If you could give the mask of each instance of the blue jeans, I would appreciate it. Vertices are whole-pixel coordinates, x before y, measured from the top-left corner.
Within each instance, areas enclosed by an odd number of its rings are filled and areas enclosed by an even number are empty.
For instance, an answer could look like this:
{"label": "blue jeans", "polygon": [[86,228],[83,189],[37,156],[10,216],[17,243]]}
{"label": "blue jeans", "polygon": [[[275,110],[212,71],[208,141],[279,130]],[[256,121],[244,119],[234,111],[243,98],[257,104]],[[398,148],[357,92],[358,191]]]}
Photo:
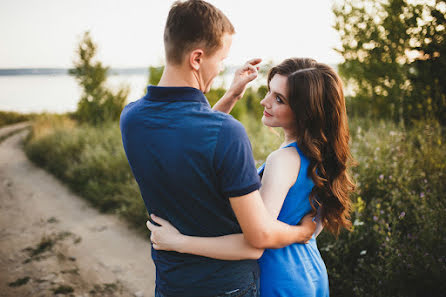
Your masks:
{"label": "blue jeans", "polygon": [[[241,289],[236,289],[222,294],[208,297],[260,297],[260,291],[259,276],[256,274],[254,274],[254,280],[251,284],[246,287]],[[158,289],[159,288],[155,288],[155,297],[170,297],[161,293]]]}

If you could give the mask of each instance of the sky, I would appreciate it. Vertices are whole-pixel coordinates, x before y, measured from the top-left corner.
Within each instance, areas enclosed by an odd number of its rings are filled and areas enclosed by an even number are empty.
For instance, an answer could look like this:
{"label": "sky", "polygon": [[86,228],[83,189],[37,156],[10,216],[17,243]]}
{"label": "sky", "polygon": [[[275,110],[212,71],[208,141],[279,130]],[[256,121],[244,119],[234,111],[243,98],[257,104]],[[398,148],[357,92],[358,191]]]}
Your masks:
{"label": "sky", "polygon": [[[115,68],[122,67],[136,67],[159,66],[164,64],[163,30],[169,9],[174,1],[167,0],[5,0],[0,0],[0,68],[72,67],[75,56],[75,49],[85,31],[90,31],[94,42],[98,45],[98,59],[104,64]],[[332,28],[334,17],[331,10],[333,0],[208,0],[224,12],[232,22],[237,32],[234,36],[231,51],[226,61],[226,65],[240,65],[250,58],[257,57],[277,63],[288,57],[311,57],[321,62],[332,64],[342,63],[342,57],[332,49],[340,46],[339,34]]]}

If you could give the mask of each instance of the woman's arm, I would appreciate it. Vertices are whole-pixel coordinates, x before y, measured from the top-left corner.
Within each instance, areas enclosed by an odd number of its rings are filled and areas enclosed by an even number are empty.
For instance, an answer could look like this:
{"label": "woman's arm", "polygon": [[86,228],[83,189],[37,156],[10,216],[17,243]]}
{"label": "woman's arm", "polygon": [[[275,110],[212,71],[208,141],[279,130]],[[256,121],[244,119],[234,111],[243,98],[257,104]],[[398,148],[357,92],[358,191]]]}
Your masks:
{"label": "woman's arm", "polygon": [[262,186],[260,189],[260,193],[263,201],[270,214],[276,219],[278,217],[283,204],[289,190],[294,184],[296,182],[300,168],[300,159],[299,155],[294,147],[289,147],[275,151],[268,156],[262,178]]}
{"label": "woman's arm", "polygon": [[[154,249],[159,250],[174,251],[182,253],[193,254],[221,260],[231,260],[258,259],[262,256],[264,249],[255,248],[247,242],[242,233],[228,235],[217,237],[205,237],[187,236],[182,234],[167,221],[161,218],[151,215],[152,220],[160,226],[156,226],[147,220],[147,226],[151,232],[151,241]],[[302,219],[301,228],[309,228],[313,225],[312,216],[307,215]]]}
{"label": "woman's arm", "polygon": [[[152,215],[152,219],[161,226],[156,226],[148,221],[146,226],[152,231],[151,240],[155,249],[160,250],[170,250],[179,252],[199,255],[224,260],[257,259],[263,254],[263,248],[255,248],[248,242],[243,234],[234,234],[217,237],[202,237],[186,236],[181,234],[167,221]],[[278,150],[268,157],[262,181],[263,184],[261,189],[263,201],[273,218],[277,218],[289,189],[296,181],[300,165],[300,159],[294,148]],[[290,227],[295,231],[277,233],[268,247],[275,248],[282,247],[297,242],[305,243],[310,239],[315,229],[315,224],[312,217],[309,213],[301,221],[299,226]]]}
{"label": "woman's arm", "polygon": [[198,255],[216,259],[227,260],[259,259],[265,250],[252,247],[245,239],[242,233],[216,237],[205,237],[187,236],[182,234],[166,220],[152,215],[151,219],[161,226],[156,226],[147,220],[147,226],[151,232],[151,241],[154,249],[159,250],[174,251],[178,252]]}
{"label": "woman's arm", "polygon": [[255,191],[247,195],[230,199],[231,205],[235,213],[244,235],[247,241],[256,248],[280,248],[296,242],[305,242],[310,240],[315,230],[316,224],[310,220],[310,225],[295,226],[289,225],[277,220],[279,214],[286,196],[290,188],[296,181],[300,165],[300,159],[296,150],[290,147],[273,152],[268,158],[263,175],[261,193]]}

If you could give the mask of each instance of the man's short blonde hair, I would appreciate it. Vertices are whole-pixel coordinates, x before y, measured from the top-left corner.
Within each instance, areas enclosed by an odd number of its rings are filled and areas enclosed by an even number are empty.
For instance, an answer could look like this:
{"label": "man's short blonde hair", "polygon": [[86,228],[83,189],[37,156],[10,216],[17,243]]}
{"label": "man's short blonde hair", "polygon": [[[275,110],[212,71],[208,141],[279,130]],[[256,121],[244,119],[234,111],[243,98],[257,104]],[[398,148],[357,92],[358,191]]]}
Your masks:
{"label": "man's short blonde hair", "polygon": [[173,4],[170,10],[165,27],[164,34],[164,43],[167,63],[177,64],[181,64],[186,53],[194,49],[194,47],[203,47],[207,55],[211,55],[222,46],[222,38],[225,33],[234,34],[235,30],[228,18],[218,9],[209,3],[201,0],[191,0],[183,2],[178,1]]}

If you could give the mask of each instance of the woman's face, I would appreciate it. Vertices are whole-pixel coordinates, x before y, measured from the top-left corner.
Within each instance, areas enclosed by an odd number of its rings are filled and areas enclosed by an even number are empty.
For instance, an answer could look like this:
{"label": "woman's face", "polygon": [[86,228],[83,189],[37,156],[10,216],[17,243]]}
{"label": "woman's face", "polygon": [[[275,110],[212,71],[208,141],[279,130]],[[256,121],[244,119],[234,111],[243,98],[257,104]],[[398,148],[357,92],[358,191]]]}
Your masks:
{"label": "woman's face", "polygon": [[269,84],[269,90],[264,99],[260,103],[264,108],[264,113],[262,119],[263,124],[270,127],[281,127],[287,130],[295,130],[295,116],[289,104],[288,97],[288,81],[286,76],[275,74],[271,80]]}

